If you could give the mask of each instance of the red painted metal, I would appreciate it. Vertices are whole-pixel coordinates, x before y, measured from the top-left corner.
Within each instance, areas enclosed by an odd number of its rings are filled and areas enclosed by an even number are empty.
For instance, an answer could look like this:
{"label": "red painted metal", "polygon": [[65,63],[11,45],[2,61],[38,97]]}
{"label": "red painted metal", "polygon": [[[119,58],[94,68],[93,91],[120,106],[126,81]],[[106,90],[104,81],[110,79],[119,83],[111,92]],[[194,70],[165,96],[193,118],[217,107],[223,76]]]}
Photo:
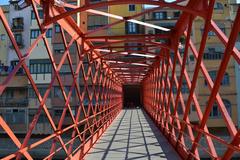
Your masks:
{"label": "red painted metal", "polygon": [[[178,96],[172,102],[174,110],[170,113],[168,109],[165,101],[169,102],[171,99],[171,85],[173,81],[168,86],[170,89],[168,100],[162,99],[160,103],[159,111],[155,109],[156,105],[150,103],[154,98],[154,92],[158,92],[158,86],[157,82],[159,78],[153,73],[143,81],[144,91],[144,101],[146,109],[153,119],[160,122],[159,127],[165,134],[169,135],[169,140],[177,149],[184,159],[200,159],[196,153],[197,149],[201,149],[208,153],[210,158],[216,159],[220,158],[215,148],[216,147],[213,143],[213,140],[225,145],[228,149],[222,159],[230,159],[234,152],[239,152],[239,145],[237,136],[239,136],[239,132],[237,132],[236,128],[223,103],[219,92],[221,80],[226,70],[228,60],[233,56],[238,63],[239,61],[239,52],[234,46],[239,29],[239,18],[238,14],[233,27],[231,35],[228,40],[222,32],[210,18],[212,14],[211,11],[214,10],[210,8],[208,12],[209,18],[206,18],[206,27],[203,34],[201,47],[198,53],[191,40],[186,42],[185,47],[185,52],[189,45],[197,62],[194,72],[193,80],[189,79],[189,74],[185,69],[185,57],[186,51],[184,54],[184,58],[182,61],[180,55],[177,50],[175,53],[178,57],[179,64],[182,69],[181,70],[180,79],[175,81],[181,84],[181,77],[185,77],[190,91],[187,105],[181,105],[183,108],[184,118],[178,118],[177,114],[176,116],[178,103]],[[204,46],[206,42],[207,34],[210,27],[216,32],[216,34],[226,47],[225,56],[219,69],[217,80],[214,85],[203,62],[201,57],[203,53]],[[231,144],[216,136],[208,131],[206,123],[215,99],[219,106],[230,135],[234,137]],[[201,110],[196,96],[194,91],[198,75],[198,70],[201,70],[209,86],[210,94],[208,104],[204,113]],[[194,126],[187,120],[190,106],[192,99],[197,112],[200,124],[199,127]],[[189,127],[198,135],[193,139],[191,139],[191,135],[185,135],[184,127]],[[202,135],[204,135],[209,148],[202,148],[207,146],[201,146],[199,142]],[[188,147],[182,143],[183,134],[185,136],[190,136],[188,139],[184,138],[184,143],[192,142],[192,146]],[[160,67],[164,70],[159,73],[168,75],[168,71],[164,69],[164,65],[169,65],[169,61]],[[181,85],[175,85],[178,89],[177,94],[181,96]],[[170,75],[174,75],[174,69],[175,63],[174,61]],[[176,121],[181,123],[181,127],[174,126],[175,122]],[[160,90],[160,95],[165,95],[165,91]],[[177,139],[174,130],[177,130],[179,134]],[[185,33],[185,37],[189,35],[190,31],[189,30]],[[166,117],[172,118],[172,121],[166,120]],[[209,6],[213,6],[214,1],[211,1]],[[156,118],[155,114],[159,114],[160,116]],[[165,125],[161,122],[165,121]],[[172,63],[170,59],[170,65]]]}
{"label": "red painted metal", "polygon": [[[240,134],[228,112],[219,93],[220,85],[231,57],[240,64],[240,55],[238,50],[235,46],[236,39],[239,33],[240,19],[240,9],[238,9],[236,18],[229,38],[221,31],[212,18],[215,0],[190,0],[187,5],[179,5],[185,0],[180,0],[170,3],[164,1],[144,0],[118,0],[108,1],[91,4],[86,1],[86,5],[80,7],[65,3],[61,6],[54,5],[53,1],[31,0],[31,4],[37,20],[41,33],[28,49],[26,53],[22,53],[19,48],[2,9],[0,9],[0,19],[16,52],[19,62],[14,69],[0,85],[0,96],[22,66],[30,84],[34,91],[39,102],[36,113],[22,142],[17,137],[4,119],[0,115],[0,127],[4,130],[11,140],[17,147],[18,151],[7,156],[2,159],[34,159],[29,152],[44,143],[51,141],[51,148],[45,159],[51,159],[62,150],[66,155],[65,159],[83,159],[86,154],[96,142],[118,114],[122,107],[123,83],[132,84],[140,83],[143,87],[143,98],[144,108],[179,154],[184,159],[200,159],[200,151],[206,153],[211,159],[230,159],[235,152],[240,152]],[[150,35],[146,34],[130,35],[122,35],[90,36],[97,32],[125,21],[129,19],[138,17],[166,7],[184,11],[170,33]],[[129,3],[159,5],[160,7],[147,10],[91,31],[84,33],[82,29],[70,15],[105,6],[129,4]],[[44,95],[42,96],[26,64],[26,60],[41,40],[43,41],[53,69],[52,78]],[[203,57],[209,30],[212,30],[226,48],[217,76],[217,82],[213,82],[203,61]],[[233,141],[226,141],[209,132],[207,122],[215,100],[218,105],[222,116],[231,137]],[[64,101],[63,112],[57,124],[53,120],[46,101],[56,82],[60,88]],[[49,28],[53,23],[58,23],[60,27],[60,34],[65,50],[57,64],[49,43],[45,35]],[[34,129],[39,120],[41,112],[43,112],[52,128],[53,133],[29,145]],[[195,89],[200,72],[204,76],[209,89],[210,95],[204,113],[200,106]],[[205,20],[205,24],[199,51],[198,52],[191,39],[192,23],[198,15]],[[64,90],[65,85],[60,74],[60,70],[64,64],[68,64],[71,72],[70,76],[73,80],[68,93]],[[196,61],[193,77],[188,73],[186,67],[190,49]],[[193,103],[198,117],[199,125],[193,125],[190,121],[189,112]],[[124,57],[123,52],[154,55],[154,58],[146,58]],[[75,116],[72,111],[73,106],[69,103],[74,91],[79,102]],[[184,78],[190,92],[185,105],[182,89]],[[76,45],[77,64],[74,70],[74,60],[71,56],[69,47]],[[186,41],[183,56],[180,55],[179,46],[180,37],[184,37]],[[227,148],[224,154],[218,154],[214,140]],[[43,7],[44,15],[43,23],[38,14],[36,5]],[[68,112],[70,114],[71,124],[64,127],[64,121]],[[67,142],[63,140],[63,135],[71,130],[71,134]],[[168,40],[167,44],[154,41],[158,38]],[[75,150],[73,145],[76,140],[82,142]],[[96,49],[108,49],[108,53],[102,53]],[[206,146],[200,143],[201,138],[205,138]],[[93,42],[101,42],[101,45],[93,45]],[[143,50],[131,50],[140,46]],[[175,86],[178,92],[174,95],[173,90]],[[180,68],[180,76],[177,75],[177,68]],[[84,104],[85,98],[89,101],[88,105]],[[73,8],[67,12],[64,7]],[[184,114],[180,117],[179,108]],[[172,60],[170,55],[172,51],[174,55]],[[160,48],[160,53],[153,52]],[[84,129],[78,129],[84,124]],[[132,45],[123,45],[130,42]],[[136,46],[131,43],[137,43]]]}

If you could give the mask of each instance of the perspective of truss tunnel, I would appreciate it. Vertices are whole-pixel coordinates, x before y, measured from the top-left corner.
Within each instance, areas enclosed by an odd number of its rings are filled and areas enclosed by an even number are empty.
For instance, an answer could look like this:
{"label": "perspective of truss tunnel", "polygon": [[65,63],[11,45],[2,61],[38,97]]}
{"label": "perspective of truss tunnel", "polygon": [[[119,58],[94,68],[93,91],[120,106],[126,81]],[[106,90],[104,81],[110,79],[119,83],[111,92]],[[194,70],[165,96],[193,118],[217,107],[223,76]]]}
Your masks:
{"label": "perspective of truss tunnel", "polygon": [[[35,115],[22,142],[19,139],[0,115],[0,125],[12,141],[19,148],[16,152],[8,155],[2,159],[32,159],[31,150],[47,142],[51,142],[51,147],[45,159],[52,159],[61,150],[67,155],[61,159],[83,159],[111,124],[119,114],[123,114],[123,84],[141,84],[143,96],[143,111],[135,110],[134,114],[142,116],[150,117],[155,126],[154,132],[158,132],[157,136],[165,137],[181,159],[200,159],[199,151],[205,152],[213,159],[230,159],[234,153],[240,152],[240,132],[234,124],[219,93],[222,80],[231,57],[240,64],[240,54],[235,45],[236,40],[240,30],[240,9],[238,9],[236,18],[233,24],[230,37],[225,35],[212,19],[215,0],[177,0],[170,2],[162,0],[121,0],[103,1],[92,4],[85,0],[85,4],[80,7],[60,0],[26,0],[21,5],[25,7],[31,5],[35,14],[41,33],[31,45],[25,54],[21,52],[5,16],[0,7],[0,18],[19,59],[19,63],[0,85],[0,96],[21,67],[24,70],[39,102],[38,111]],[[30,71],[26,63],[27,59],[40,41],[44,42],[52,67],[52,79],[43,97],[41,95],[37,86],[32,78]],[[212,80],[203,62],[203,56],[209,31],[213,31],[225,47],[224,56],[218,69],[215,84]],[[174,28],[171,29],[155,25],[138,20],[137,17],[162,8],[173,8],[182,12]],[[97,32],[126,21],[135,23],[145,27],[149,27],[160,30],[162,34],[150,34],[94,36]],[[65,106],[61,118],[56,125],[53,120],[46,104],[46,100],[55,81],[58,82],[65,101]],[[207,122],[215,100],[217,102],[228,131],[231,137],[228,141],[214,135],[208,131]],[[105,16],[116,19],[114,23],[86,32],[79,25],[72,16],[79,14],[90,13]],[[61,36],[65,49],[60,61],[57,65],[45,34],[53,24],[59,24]],[[116,5],[120,6],[126,4],[155,5],[155,7],[129,17],[112,14],[98,10],[98,8]],[[52,128],[53,132],[44,138],[29,144],[32,133],[41,113],[44,114]],[[201,110],[195,91],[199,74],[203,75],[208,86],[210,95],[204,111]],[[197,16],[205,20],[199,51],[195,46],[191,38],[192,23]],[[71,68],[72,84],[68,94],[64,89],[64,84],[59,72],[66,60]],[[189,51],[191,51],[196,62],[193,75],[191,78],[186,70],[186,62]],[[194,104],[200,125],[192,125],[189,120],[190,104]],[[79,104],[76,114],[72,113],[70,102],[71,94],[75,89]],[[69,49],[72,45],[76,45],[77,49],[76,54],[79,61],[74,69]],[[181,89],[184,78],[190,91],[185,105]],[[138,42],[142,50],[131,50],[131,46],[120,46],[126,42]],[[222,154],[216,151],[215,141],[225,146],[226,150]],[[72,123],[67,126],[62,126],[67,112],[69,112]],[[39,18],[37,5],[43,9],[44,17],[43,21]],[[61,137],[67,132],[71,132],[71,136],[65,142]],[[178,109],[181,105],[183,113],[181,119],[178,115]],[[88,107],[84,106],[84,97],[87,97],[89,102]],[[177,67],[181,71],[180,77],[175,76]],[[202,138],[207,143],[202,147],[199,142]],[[78,78],[82,78],[83,87],[79,86]],[[172,92],[173,87],[178,89],[175,97]],[[179,49],[184,49],[184,53],[180,54]],[[129,59],[121,57],[132,55]],[[76,141],[80,142],[78,146],[74,145]],[[157,37],[161,42],[154,41]],[[173,59],[169,54],[174,53]],[[152,52],[158,48],[159,52]],[[67,34],[71,39],[66,38]],[[84,128],[79,127],[84,124]]]}

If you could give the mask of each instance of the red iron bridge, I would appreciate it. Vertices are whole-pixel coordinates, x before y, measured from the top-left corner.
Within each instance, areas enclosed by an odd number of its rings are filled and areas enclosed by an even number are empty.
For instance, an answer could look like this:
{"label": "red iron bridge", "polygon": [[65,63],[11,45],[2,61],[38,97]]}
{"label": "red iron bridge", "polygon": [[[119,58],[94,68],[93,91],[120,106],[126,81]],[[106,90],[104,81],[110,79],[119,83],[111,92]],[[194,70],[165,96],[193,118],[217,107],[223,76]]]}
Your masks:
{"label": "red iron bridge", "polygon": [[[235,44],[239,35],[240,27],[240,8],[236,12],[236,17],[232,24],[229,37],[221,30],[212,18],[215,0],[177,0],[170,2],[162,0],[122,0],[100,1],[92,4],[87,0],[78,5],[59,0],[20,0],[18,5],[23,8],[32,7],[40,32],[23,53],[3,10],[0,7],[0,20],[7,34],[18,59],[18,62],[8,75],[0,80],[0,92],[1,96],[21,69],[27,78],[28,84],[32,89],[37,99],[36,107],[37,111],[30,122],[26,133],[21,137],[12,129],[10,124],[5,120],[4,115],[0,113],[0,127],[3,131],[5,136],[17,149],[11,153],[7,153],[1,158],[5,160],[10,159],[37,159],[34,152],[43,144],[47,144],[48,150],[44,150],[45,156],[40,159],[155,159],[221,159],[225,160],[239,157],[240,132],[236,124],[230,115],[220,93],[222,81],[229,63],[231,59],[240,64],[240,54]],[[46,91],[42,94],[32,74],[31,69],[27,61],[39,44],[43,45],[52,68],[51,75]],[[219,39],[219,43],[225,47],[223,56],[217,69],[215,81],[211,78],[203,58],[210,30]],[[175,25],[170,29],[150,24],[136,19],[138,17],[165,8],[179,10],[181,13]],[[130,22],[147,27],[158,29],[163,31],[155,34],[97,35],[98,32],[124,22]],[[157,6],[128,17],[124,17],[99,10],[99,8],[119,5],[119,7],[128,4],[153,5]],[[209,131],[208,121],[215,102],[217,105],[230,138],[225,139]],[[55,84],[58,84],[64,105],[58,121],[54,120],[47,102],[48,97]],[[116,19],[116,21],[86,32],[81,25],[83,21],[87,22],[87,16],[84,17],[84,13],[100,15]],[[56,58],[46,35],[49,28],[57,24],[60,28],[59,38],[64,47],[60,57]],[[208,89],[208,94],[204,108],[201,107],[196,90],[198,78],[200,74],[204,78]],[[204,22],[199,49],[195,46],[191,36],[194,21],[199,16]],[[51,129],[51,133],[40,137],[34,137],[34,130],[42,115],[46,117],[47,122]],[[67,64],[70,69],[71,84],[69,90],[65,89],[66,84],[60,72],[61,68]],[[133,53],[130,46],[121,45],[130,42],[138,42],[142,49],[133,52],[143,57],[138,59],[127,55]],[[192,54],[195,62],[191,73],[187,70],[187,60],[190,53]],[[196,121],[192,123],[190,113],[192,106],[194,106]],[[73,106],[71,99],[73,95],[77,97],[77,106]],[[187,95],[182,90],[183,82],[189,91]],[[72,45],[76,48],[74,52],[76,60],[70,53]],[[40,7],[43,11],[43,19],[38,13]],[[81,24],[77,21],[76,17],[80,12]],[[5,143],[0,141],[1,148],[5,148]],[[68,125],[64,123],[68,117]],[[219,151],[220,146],[224,148]]]}

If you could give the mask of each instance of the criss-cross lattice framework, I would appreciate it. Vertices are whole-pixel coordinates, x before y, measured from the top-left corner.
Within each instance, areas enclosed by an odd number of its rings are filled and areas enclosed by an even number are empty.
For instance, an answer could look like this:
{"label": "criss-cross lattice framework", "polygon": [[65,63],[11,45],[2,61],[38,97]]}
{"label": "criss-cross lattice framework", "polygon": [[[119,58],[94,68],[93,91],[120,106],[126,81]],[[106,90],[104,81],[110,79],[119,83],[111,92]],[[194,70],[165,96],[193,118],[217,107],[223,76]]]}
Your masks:
{"label": "criss-cross lattice framework", "polygon": [[[40,103],[22,143],[0,115],[0,123],[1,127],[18,148],[16,152],[6,156],[4,159],[19,159],[23,156],[28,159],[34,159],[29,152],[44,143],[51,141],[51,148],[45,159],[52,159],[61,149],[66,155],[66,159],[78,159],[83,157],[115,118],[122,108],[122,85],[131,83],[135,84],[141,83],[143,87],[143,99],[144,107],[160,129],[169,140],[181,157],[185,159],[200,159],[198,150],[203,150],[212,158],[230,159],[234,153],[239,152],[240,134],[227,110],[219,93],[220,86],[231,57],[240,64],[240,54],[235,45],[240,28],[240,9],[238,9],[236,18],[233,24],[229,39],[224,34],[212,19],[215,0],[189,0],[183,5],[184,0],[179,0],[172,2],[145,0],[121,0],[105,1],[91,4],[88,0],[80,7],[61,1],[27,0],[26,3],[32,7],[41,33],[28,48],[27,53],[22,53],[12,32],[2,9],[0,9],[0,18],[7,33],[18,58],[19,62],[8,76],[2,82],[0,89],[0,95],[7,88],[19,69],[23,68],[30,84],[34,91],[39,102]],[[167,7],[183,11],[174,28],[164,34],[118,35],[92,36],[93,34],[113,26],[127,21],[154,28],[158,27],[144,23],[133,19],[145,14]],[[43,96],[40,93],[37,85],[33,79],[26,61],[41,40],[43,42],[52,66],[52,77],[47,89]],[[203,61],[203,57],[209,31],[213,31],[225,47],[225,51],[218,70],[214,84]],[[71,15],[82,14],[87,12],[119,19],[114,22],[85,33]],[[230,141],[224,140],[209,132],[207,124],[211,110],[216,100],[222,116],[231,137]],[[125,4],[141,4],[156,5],[160,7],[149,9],[129,17],[123,17],[100,11],[94,9],[102,7]],[[65,103],[61,117],[57,124],[53,119],[46,102],[51,90],[56,82],[60,88]],[[56,23],[60,25],[61,42],[65,48],[60,60],[56,60],[46,35],[49,28]],[[30,144],[31,136],[41,114],[45,114],[53,132],[45,137]],[[201,109],[195,90],[200,72],[204,76],[210,92],[205,110]],[[191,39],[191,35],[193,22],[197,16],[205,20],[200,48],[198,52]],[[68,94],[64,88],[65,84],[60,74],[63,64],[69,65],[71,73],[71,85]],[[189,52],[193,54],[196,62],[192,80],[186,68],[187,59]],[[193,125],[189,119],[190,105],[194,103],[199,125]],[[131,53],[147,55],[149,58],[121,60],[122,56]],[[185,105],[181,87],[184,79],[190,92]],[[71,98],[75,91],[78,103],[76,115],[72,111]],[[132,46],[122,46],[127,42],[138,42],[143,49],[136,51],[131,50]],[[226,151],[220,155],[216,150],[216,146],[213,141],[216,141],[226,147]],[[69,48],[74,45],[76,46],[76,52],[77,62],[74,68],[73,59]],[[184,53],[180,55],[179,46],[180,38],[184,38]],[[44,18],[42,22],[37,11],[37,5],[43,8]],[[68,112],[72,123],[66,126],[63,124]],[[71,133],[66,141],[62,136],[67,132]],[[179,117],[178,107],[182,107],[183,116]],[[202,138],[206,143],[205,147],[199,143]],[[180,67],[180,75],[178,78],[176,69]],[[156,42],[155,39],[162,39],[166,42]],[[93,42],[101,42],[101,45],[93,45]],[[172,93],[174,86],[177,90],[176,94]],[[74,147],[76,141],[80,142],[78,146]],[[160,48],[160,53],[153,52]],[[88,99],[87,106],[83,100]],[[169,55],[173,52],[173,58]]]}

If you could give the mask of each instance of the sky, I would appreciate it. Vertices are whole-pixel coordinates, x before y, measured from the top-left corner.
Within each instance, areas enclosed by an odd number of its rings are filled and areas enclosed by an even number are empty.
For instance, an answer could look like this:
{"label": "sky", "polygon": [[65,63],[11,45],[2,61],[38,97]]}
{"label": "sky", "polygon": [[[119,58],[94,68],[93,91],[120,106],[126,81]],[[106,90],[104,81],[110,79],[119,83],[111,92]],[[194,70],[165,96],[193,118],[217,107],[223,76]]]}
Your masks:
{"label": "sky", "polygon": [[8,1],[10,0],[0,0],[0,5],[4,4],[8,4]]}

